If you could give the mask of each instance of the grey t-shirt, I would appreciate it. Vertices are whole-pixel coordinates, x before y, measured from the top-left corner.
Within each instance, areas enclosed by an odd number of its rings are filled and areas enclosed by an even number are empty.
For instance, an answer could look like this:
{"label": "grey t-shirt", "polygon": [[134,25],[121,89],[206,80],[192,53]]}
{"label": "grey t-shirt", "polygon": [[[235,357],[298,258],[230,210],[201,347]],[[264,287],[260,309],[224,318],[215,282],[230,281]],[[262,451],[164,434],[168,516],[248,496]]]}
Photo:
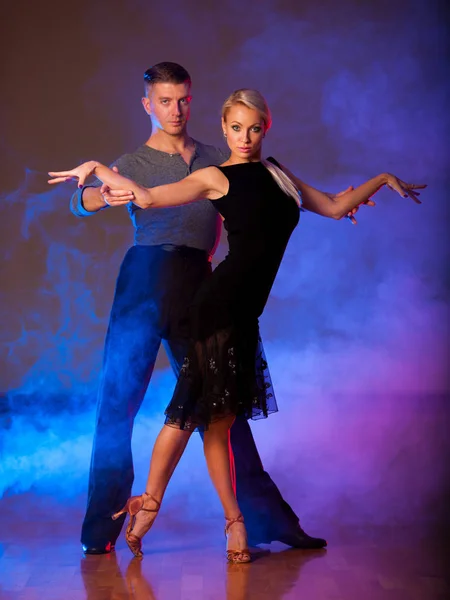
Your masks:
{"label": "grey t-shirt", "polygon": [[[157,245],[166,244],[187,246],[204,250],[211,254],[216,247],[220,230],[220,217],[209,200],[202,200],[191,204],[175,207],[143,210],[131,203],[127,206],[135,231],[135,244],[144,245]],[[121,156],[114,164],[121,174],[148,188],[179,181],[198,169],[220,164],[227,160],[228,154],[220,149],[194,140],[195,150],[189,166],[179,154],[168,154],[143,145],[132,153]],[[96,213],[85,211],[82,202],[82,190],[77,190],[71,198],[71,211],[78,217],[89,216]]]}

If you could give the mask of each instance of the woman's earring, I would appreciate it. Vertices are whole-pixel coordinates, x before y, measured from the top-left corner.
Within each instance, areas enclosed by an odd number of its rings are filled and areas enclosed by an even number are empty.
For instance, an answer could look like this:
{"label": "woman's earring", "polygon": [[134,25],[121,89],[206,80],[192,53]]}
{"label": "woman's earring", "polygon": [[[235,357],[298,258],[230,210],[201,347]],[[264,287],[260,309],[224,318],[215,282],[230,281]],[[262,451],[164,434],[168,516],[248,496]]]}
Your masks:
{"label": "woman's earring", "polygon": [[223,133],[224,138],[227,138],[227,135],[225,131]]}

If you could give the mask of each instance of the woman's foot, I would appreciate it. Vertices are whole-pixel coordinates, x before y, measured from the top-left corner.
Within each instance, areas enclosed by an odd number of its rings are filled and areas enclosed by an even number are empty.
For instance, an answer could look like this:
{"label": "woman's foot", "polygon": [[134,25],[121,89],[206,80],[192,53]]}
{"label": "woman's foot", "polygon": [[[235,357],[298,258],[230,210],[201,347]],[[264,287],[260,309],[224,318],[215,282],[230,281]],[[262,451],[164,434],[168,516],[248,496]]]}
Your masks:
{"label": "woman's foot", "polygon": [[125,512],[129,513],[129,520],[126,532],[126,540],[127,544],[134,555],[139,558],[143,556],[142,549],[142,539],[152,526],[155,520],[160,507],[160,502],[151,495],[146,492],[140,496],[134,496],[129,499],[123,509],[112,516],[113,519],[116,519]]}
{"label": "woman's foot", "polygon": [[225,534],[227,538],[227,560],[232,563],[247,563],[251,561],[251,556],[248,547],[247,534],[242,514],[240,514],[235,518],[230,519],[226,518]]}

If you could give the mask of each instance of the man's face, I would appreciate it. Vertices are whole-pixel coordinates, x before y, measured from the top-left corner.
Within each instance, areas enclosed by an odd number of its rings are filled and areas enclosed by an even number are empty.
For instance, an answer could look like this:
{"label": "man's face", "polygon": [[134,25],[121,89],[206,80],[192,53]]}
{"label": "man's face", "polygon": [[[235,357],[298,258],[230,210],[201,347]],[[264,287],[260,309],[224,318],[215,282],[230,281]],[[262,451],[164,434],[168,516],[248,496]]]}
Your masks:
{"label": "man's face", "polygon": [[142,99],[142,103],[146,112],[150,115],[153,127],[162,130],[168,134],[176,136],[184,133],[190,113],[190,103],[191,99],[190,90],[190,85],[187,83],[178,84],[170,83],[155,83],[149,87],[148,96]]}

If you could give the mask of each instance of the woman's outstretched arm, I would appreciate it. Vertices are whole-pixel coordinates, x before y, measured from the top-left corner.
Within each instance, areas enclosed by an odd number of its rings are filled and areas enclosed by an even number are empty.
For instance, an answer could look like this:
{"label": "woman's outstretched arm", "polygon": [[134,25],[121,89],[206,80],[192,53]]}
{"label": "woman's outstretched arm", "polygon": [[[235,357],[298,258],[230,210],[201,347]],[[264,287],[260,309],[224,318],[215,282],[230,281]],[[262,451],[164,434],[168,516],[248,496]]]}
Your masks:
{"label": "woman's outstretched arm", "polygon": [[48,183],[53,184],[74,180],[78,180],[78,184],[81,188],[89,176],[93,175],[112,189],[129,190],[129,200],[141,208],[178,206],[202,199],[217,199],[228,192],[228,180],[216,167],[210,167],[199,170],[179,182],[151,188],[145,188],[96,161],[89,161],[69,171],[49,172],[51,178]]}
{"label": "woman's outstretched arm", "polygon": [[375,194],[385,185],[405,198],[410,198],[415,202],[419,204],[421,203],[418,198],[419,194],[416,190],[425,188],[427,185],[419,184],[409,184],[401,180],[394,175],[387,173],[381,174],[367,181],[361,185],[337,197],[320,191],[307,184],[291,173],[285,166],[281,166],[283,171],[291,178],[301,193],[304,208],[309,211],[328,217],[336,219],[340,219],[362,204],[367,203],[374,194]]}

